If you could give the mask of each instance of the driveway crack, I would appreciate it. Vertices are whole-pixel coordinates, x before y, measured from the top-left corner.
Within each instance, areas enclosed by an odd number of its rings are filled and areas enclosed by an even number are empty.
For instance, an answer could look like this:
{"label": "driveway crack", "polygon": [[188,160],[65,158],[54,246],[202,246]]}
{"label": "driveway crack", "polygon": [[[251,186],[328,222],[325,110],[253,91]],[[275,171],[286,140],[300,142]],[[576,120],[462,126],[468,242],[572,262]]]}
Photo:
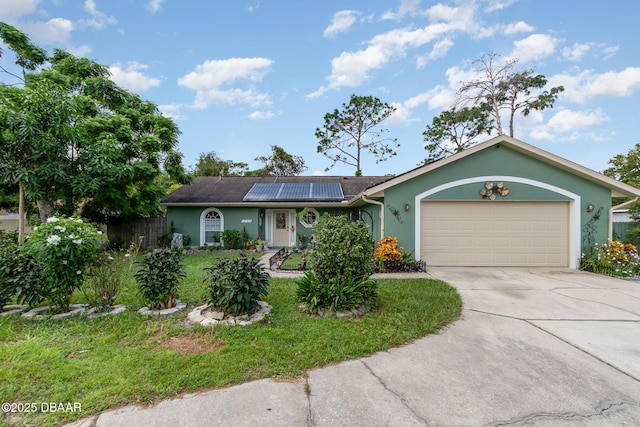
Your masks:
{"label": "driveway crack", "polygon": [[307,399],[308,410],[307,413],[307,425],[310,427],[315,427],[315,423],[312,410],[311,403],[311,389],[308,376],[305,378],[304,389],[305,395]]}
{"label": "driveway crack", "polygon": [[378,381],[383,387],[387,391],[397,398],[403,406],[404,406],[418,419],[423,422],[425,426],[429,427],[430,425],[428,421],[413,408],[408,404],[406,400],[402,394],[388,387],[384,380],[373,371],[363,360],[359,360],[366,368]]}
{"label": "driveway crack", "polygon": [[572,412],[562,413],[551,413],[545,412],[535,413],[505,421],[493,423],[486,425],[493,427],[519,425],[524,423],[528,424],[533,421],[546,420],[582,420],[606,416],[607,412],[629,406],[638,407],[640,404],[634,402],[614,401],[610,401],[608,402],[604,402],[597,408],[593,412],[584,414]]}

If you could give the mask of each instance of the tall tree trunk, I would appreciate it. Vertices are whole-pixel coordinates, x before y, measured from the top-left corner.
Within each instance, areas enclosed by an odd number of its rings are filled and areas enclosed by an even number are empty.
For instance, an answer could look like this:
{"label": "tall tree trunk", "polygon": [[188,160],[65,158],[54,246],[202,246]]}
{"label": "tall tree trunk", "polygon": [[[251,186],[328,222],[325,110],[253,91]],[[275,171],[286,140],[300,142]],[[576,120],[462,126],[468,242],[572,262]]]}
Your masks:
{"label": "tall tree trunk", "polygon": [[19,186],[19,204],[18,235],[18,244],[21,245],[23,240],[25,229],[25,222],[26,218],[25,218],[24,195],[24,190],[23,185],[21,180],[18,182]]}
{"label": "tall tree trunk", "polygon": [[48,218],[54,216],[55,212],[54,205],[52,201],[45,197],[38,200],[37,203],[38,208],[41,222],[46,222]]}

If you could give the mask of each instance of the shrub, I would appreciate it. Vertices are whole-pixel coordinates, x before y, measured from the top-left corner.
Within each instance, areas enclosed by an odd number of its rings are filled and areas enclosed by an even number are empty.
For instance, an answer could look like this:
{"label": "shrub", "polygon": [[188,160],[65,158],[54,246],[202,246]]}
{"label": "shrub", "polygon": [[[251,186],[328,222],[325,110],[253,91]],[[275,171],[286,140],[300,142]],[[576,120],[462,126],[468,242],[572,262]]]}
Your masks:
{"label": "shrub", "polygon": [[224,244],[227,249],[236,249],[240,248],[241,240],[241,236],[239,231],[232,229],[222,231],[222,240]]}
{"label": "shrub", "polygon": [[207,274],[204,300],[215,308],[236,316],[242,314],[252,314],[258,308],[260,299],[266,296],[270,277],[264,270],[259,260],[255,258],[250,258],[242,254],[237,258],[226,258],[220,259],[210,267],[205,269]]}
{"label": "shrub", "polygon": [[599,246],[597,245],[587,253],[582,255],[580,268],[583,270],[606,275],[622,277],[630,277],[640,274],[640,259],[638,255],[637,248],[631,244],[627,244],[616,241],[610,243],[606,243]]}
{"label": "shrub", "polygon": [[325,308],[332,310],[344,310],[357,307],[377,297],[377,283],[369,278],[373,271],[374,264],[373,255],[373,240],[367,227],[362,221],[349,222],[346,216],[330,216],[325,214],[319,220],[314,230],[314,247],[308,257],[308,264],[309,270],[301,280],[297,281],[298,288],[296,292],[298,300],[306,304],[306,310],[313,313]]}
{"label": "shrub", "polygon": [[365,223],[360,221],[349,222],[345,215],[334,216],[323,214],[314,229],[314,241],[313,250],[308,256],[308,268],[314,271],[323,283],[328,283],[331,279],[342,276],[358,278],[369,277],[374,270],[373,253],[374,242]]}
{"label": "shrub", "polygon": [[374,252],[374,258],[377,265],[378,271],[420,271],[421,267],[421,263],[413,258],[413,252],[407,253],[403,247],[398,246],[398,241],[396,237],[387,236],[380,240]]}
{"label": "shrub", "polygon": [[21,248],[21,252],[32,257],[43,266],[45,286],[43,293],[56,309],[62,311],[68,311],[72,294],[81,285],[85,271],[85,267],[95,259],[101,251],[104,239],[101,232],[94,226],[85,222],[80,218],[51,217],[44,223],[40,225],[27,235]]}
{"label": "shrub", "polygon": [[93,264],[89,266],[82,290],[88,306],[98,309],[98,311],[109,311],[116,303],[118,294],[121,289],[124,282],[132,271],[136,256],[139,250],[139,246],[132,244],[126,252],[120,251],[111,251],[103,252]]}
{"label": "shrub", "polygon": [[137,262],[139,269],[134,275],[141,293],[146,300],[148,300],[152,309],[162,309],[174,307],[177,301],[177,294],[181,279],[185,277],[185,270],[182,260],[182,248],[165,248],[161,249],[157,249],[144,255],[141,261]]}
{"label": "shrub", "polygon": [[395,262],[399,261],[402,255],[403,249],[398,246],[398,242],[396,237],[387,236],[382,239],[379,243],[377,247],[374,252],[374,257],[376,261],[389,262]]}
{"label": "shrub", "polygon": [[302,279],[297,281],[298,286],[296,292],[299,301],[305,304],[305,310],[310,313],[317,313],[323,309],[327,309],[335,311],[345,310],[357,307],[370,302],[377,297],[377,291],[378,285],[376,281],[365,277],[358,278],[341,276],[332,280],[328,283],[324,283],[311,271],[307,271]]}
{"label": "shrub", "polygon": [[16,243],[12,245],[4,243],[0,247],[0,307],[14,301],[19,304],[27,304],[32,307],[36,306],[46,299],[45,286],[43,270],[43,266],[32,257],[21,253]]}

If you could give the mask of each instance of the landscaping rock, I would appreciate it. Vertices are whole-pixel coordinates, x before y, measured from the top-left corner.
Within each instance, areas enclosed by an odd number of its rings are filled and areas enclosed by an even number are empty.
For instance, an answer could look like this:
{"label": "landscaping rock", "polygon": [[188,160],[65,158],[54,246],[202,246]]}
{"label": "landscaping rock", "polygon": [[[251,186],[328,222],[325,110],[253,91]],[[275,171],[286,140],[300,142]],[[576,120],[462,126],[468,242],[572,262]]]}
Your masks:
{"label": "landscaping rock", "polygon": [[43,319],[49,317],[54,320],[68,318],[72,316],[81,314],[85,313],[86,309],[83,304],[71,304],[70,307],[70,311],[62,313],[51,315],[45,314],[52,309],[48,306],[44,306],[35,308],[28,311],[22,314],[22,317],[30,319]]}
{"label": "landscaping rock", "polygon": [[29,309],[29,305],[7,305],[1,308],[3,309],[0,312],[0,316],[13,315],[18,315]]}
{"label": "landscaping rock", "polygon": [[148,315],[169,315],[174,314],[185,308],[186,308],[186,304],[180,301],[176,301],[176,306],[171,308],[158,310],[153,310],[148,307],[144,307],[137,311],[139,314]]}
{"label": "landscaping rock", "polygon": [[[339,318],[343,318],[358,317],[363,315],[371,310],[371,306],[367,305],[363,305],[349,310],[341,311],[336,312],[328,309],[322,308],[316,313],[309,315],[316,317],[328,317],[335,316]],[[306,312],[308,307],[303,303],[299,305],[299,311]]]}
{"label": "landscaping rock", "polygon": [[95,307],[88,310],[86,313],[90,318],[95,318],[107,316],[112,315],[116,315],[126,311],[126,307],[124,304],[120,304],[112,307],[110,308],[112,309],[107,312],[98,312],[96,307],[95,309]]}
{"label": "landscaping rock", "polygon": [[260,309],[250,316],[246,315],[243,315],[235,317],[222,312],[212,310],[210,305],[204,305],[196,307],[188,314],[187,319],[191,322],[207,326],[221,324],[245,326],[262,321],[265,317],[265,316],[271,312],[272,308],[269,304],[263,301],[259,301]]}

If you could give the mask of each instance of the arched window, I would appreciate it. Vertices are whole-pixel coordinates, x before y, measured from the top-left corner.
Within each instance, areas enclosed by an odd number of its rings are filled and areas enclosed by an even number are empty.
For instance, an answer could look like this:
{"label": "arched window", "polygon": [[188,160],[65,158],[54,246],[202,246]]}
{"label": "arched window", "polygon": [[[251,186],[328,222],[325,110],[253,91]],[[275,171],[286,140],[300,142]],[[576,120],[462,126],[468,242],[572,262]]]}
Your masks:
{"label": "arched window", "polygon": [[200,238],[201,242],[200,246],[213,245],[222,245],[222,237],[221,237],[224,227],[223,215],[220,211],[214,208],[211,208],[204,211],[201,216],[200,226],[201,234]]}

